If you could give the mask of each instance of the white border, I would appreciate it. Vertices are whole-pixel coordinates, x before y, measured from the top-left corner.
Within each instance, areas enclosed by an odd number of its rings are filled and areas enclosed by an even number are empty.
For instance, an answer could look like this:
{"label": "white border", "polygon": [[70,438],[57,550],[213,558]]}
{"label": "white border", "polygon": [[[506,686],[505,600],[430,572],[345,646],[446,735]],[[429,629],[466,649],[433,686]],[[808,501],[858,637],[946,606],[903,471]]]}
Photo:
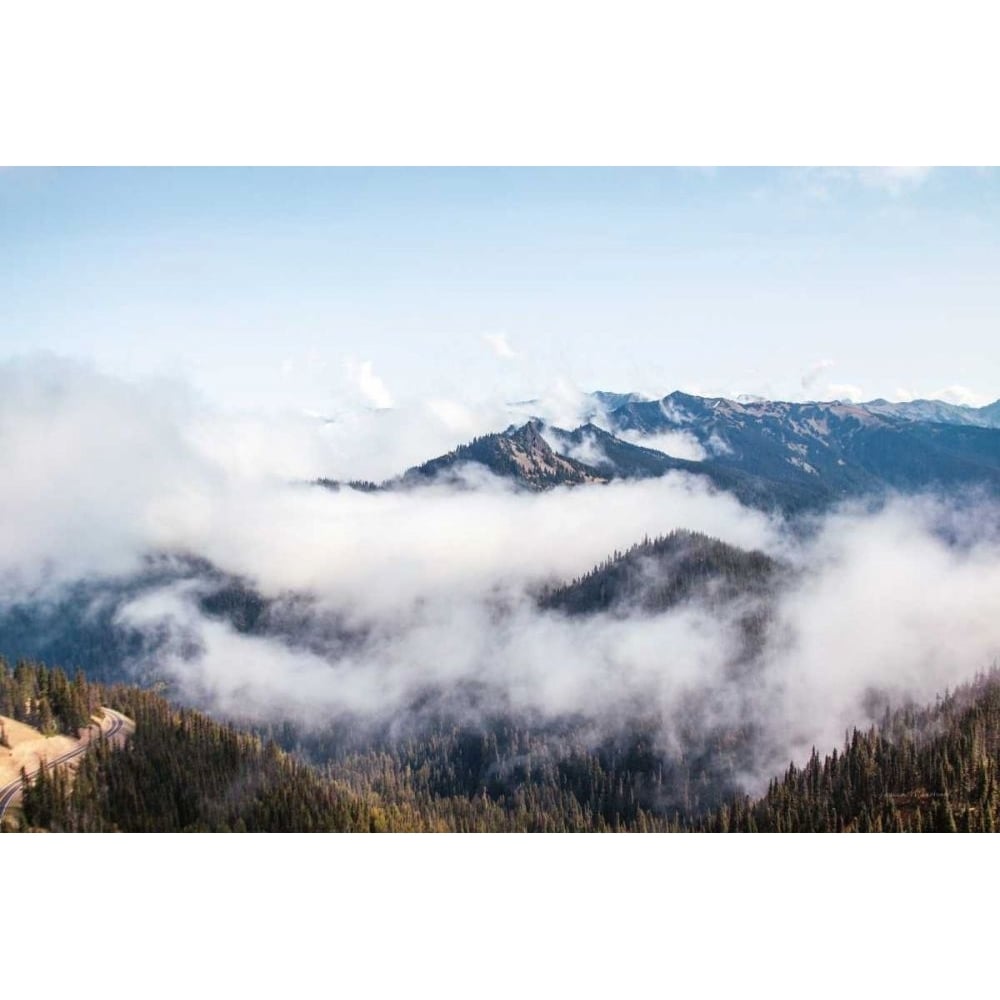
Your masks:
{"label": "white border", "polygon": [[994,97],[998,90],[994,11],[988,3],[957,0],[949,5],[878,0],[807,3],[784,0],[675,2],[516,0],[503,2],[369,0],[347,3],[91,0],[6,5],[0,38],[0,163],[15,164],[775,164],[988,163],[997,161]]}
{"label": "white border", "polygon": [[[2,859],[9,875],[4,893],[7,939],[17,961],[5,963],[5,987],[57,994],[103,980],[108,987],[154,998],[168,992],[243,997],[320,995],[527,997],[626,996],[641,989],[667,995],[720,996],[729,991],[768,997],[951,995],[988,982],[993,923],[976,901],[990,899],[995,842],[987,836],[725,836],[531,835],[267,836],[80,836],[3,837]],[[39,959],[57,944],[57,958],[39,965]]]}

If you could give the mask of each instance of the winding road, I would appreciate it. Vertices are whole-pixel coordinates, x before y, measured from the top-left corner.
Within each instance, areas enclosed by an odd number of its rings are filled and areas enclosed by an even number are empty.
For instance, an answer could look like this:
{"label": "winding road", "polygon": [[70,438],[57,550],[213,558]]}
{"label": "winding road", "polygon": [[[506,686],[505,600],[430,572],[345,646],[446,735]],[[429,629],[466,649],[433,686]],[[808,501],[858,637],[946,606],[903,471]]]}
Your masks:
{"label": "winding road", "polygon": [[[0,788],[0,821],[15,797],[19,795],[22,789],[22,780],[20,777]],[[123,715],[111,709],[103,708],[103,712],[111,721],[111,725],[105,730],[100,730],[104,739],[109,739],[119,734],[129,720]],[[93,738],[86,742],[82,742],[75,748],[42,765],[50,768],[67,762],[87,752],[94,740]],[[27,774],[28,779],[32,779],[40,772],[41,766]]]}

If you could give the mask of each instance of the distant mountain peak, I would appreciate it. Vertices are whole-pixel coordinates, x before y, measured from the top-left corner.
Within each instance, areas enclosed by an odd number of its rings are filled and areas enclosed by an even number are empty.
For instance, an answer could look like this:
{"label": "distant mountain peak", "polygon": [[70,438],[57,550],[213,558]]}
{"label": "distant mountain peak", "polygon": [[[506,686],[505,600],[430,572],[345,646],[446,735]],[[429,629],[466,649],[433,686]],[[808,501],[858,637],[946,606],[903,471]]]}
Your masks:
{"label": "distant mountain peak", "polygon": [[572,615],[609,611],[619,606],[623,613],[645,612],[661,613],[684,601],[696,598],[718,605],[741,598],[764,595],[770,591],[781,567],[763,552],[745,550],[697,532],[679,529],[654,539],[647,538],[624,552],[616,553],[581,577],[542,594],[540,606]]}
{"label": "distant mountain peak", "polygon": [[527,448],[538,447],[540,442],[545,445],[543,434],[544,424],[539,419],[532,419],[521,425],[512,424],[503,432],[503,436]]}
{"label": "distant mountain peak", "polygon": [[513,480],[521,486],[533,490],[540,490],[560,485],[607,482],[607,477],[583,463],[554,451],[542,434],[543,426],[539,420],[530,420],[521,426],[511,425],[503,433],[485,435],[446,454],[407,471],[403,478],[403,483],[412,484],[422,481],[457,477],[463,465],[472,464],[483,466],[495,475]]}
{"label": "distant mountain peak", "polygon": [[904,420],[943,424],[953,424],[963,426],[1000,427],[1000,401],[978,408],[964,404],[947,402],[942,400],[918,399],[902,402],[891,402],[882,398],[878,398],[858,405],[870,412],[893,416]]}

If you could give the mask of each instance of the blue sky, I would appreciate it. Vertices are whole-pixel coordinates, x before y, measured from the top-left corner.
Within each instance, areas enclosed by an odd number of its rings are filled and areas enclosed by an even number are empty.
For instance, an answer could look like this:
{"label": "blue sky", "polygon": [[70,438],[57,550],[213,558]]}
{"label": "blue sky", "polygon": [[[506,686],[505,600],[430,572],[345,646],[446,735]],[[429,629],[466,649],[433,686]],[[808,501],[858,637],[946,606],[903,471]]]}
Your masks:
{"label": "blue sky", "polygon": [[0,169],[0,354],[5,357],[42,350],[90,360],[103,370],[128,376],[163,375],[189,380],[209,397],[231,406],[297,407],[330,412],[360,400],[380,405],[426,396],[525,398],[562,381],[588,388],[754,393],[784,398],[950,394],[951,398],[984,401],[1000,397],[1000,179],[994,170],[718,169],[437,169],[225,170]]}

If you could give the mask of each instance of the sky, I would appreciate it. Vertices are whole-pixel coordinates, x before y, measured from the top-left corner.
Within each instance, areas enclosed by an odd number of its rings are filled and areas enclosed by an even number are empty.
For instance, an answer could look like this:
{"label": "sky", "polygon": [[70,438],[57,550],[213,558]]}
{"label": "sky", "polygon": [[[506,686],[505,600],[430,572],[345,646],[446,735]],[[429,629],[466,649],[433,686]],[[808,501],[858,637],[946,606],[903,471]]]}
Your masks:
{"label": "sky", "polygon": [[293,410],[335,415],[357,406],[396,407],[421,399],[533,398],[560,386],[662,394],[678,389],[712,395],[756,394],[783,399],[939,397],[979,405],[1000,396],[1000,173],[989,170],[903,168],[537,169],[5,169],[0,170],[0,359],[41,352],[87,361],[109,375],[182,380],[217,405],[238,409]]}

